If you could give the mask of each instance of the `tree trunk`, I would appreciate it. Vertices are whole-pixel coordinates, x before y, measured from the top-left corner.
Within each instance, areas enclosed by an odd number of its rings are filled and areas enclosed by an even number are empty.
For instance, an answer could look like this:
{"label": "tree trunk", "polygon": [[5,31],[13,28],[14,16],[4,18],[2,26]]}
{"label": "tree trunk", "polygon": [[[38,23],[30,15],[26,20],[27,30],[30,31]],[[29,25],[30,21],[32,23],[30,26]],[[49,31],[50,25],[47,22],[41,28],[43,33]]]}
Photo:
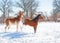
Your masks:
{"label": "tree trunk", "polygon": [[28,10],[26,10],[26,17],[28,17]]}
{"label": "tree trunk", "polygon": [[33,15],[31,11],[30,15],[32,16],[29,18],[33,19]]}

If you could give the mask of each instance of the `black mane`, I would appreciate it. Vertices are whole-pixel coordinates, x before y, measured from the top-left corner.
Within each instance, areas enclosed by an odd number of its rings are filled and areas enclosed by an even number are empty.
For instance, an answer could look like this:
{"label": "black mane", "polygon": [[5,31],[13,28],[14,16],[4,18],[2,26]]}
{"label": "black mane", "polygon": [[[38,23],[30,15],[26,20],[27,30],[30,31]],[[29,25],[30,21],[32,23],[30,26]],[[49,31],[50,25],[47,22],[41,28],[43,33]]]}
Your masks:
{"label": "black mane", "polygon": [[33,21],[37,21],[39,16],[41,16],[41,14],[37,15],[34,19],[31,20]]}

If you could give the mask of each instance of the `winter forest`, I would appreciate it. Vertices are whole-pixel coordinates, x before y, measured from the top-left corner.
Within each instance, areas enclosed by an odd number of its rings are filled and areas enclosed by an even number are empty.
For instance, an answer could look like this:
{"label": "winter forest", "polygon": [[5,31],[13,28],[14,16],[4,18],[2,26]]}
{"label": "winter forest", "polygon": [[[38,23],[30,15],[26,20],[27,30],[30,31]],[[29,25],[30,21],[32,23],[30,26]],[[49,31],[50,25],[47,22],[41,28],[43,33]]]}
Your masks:
{"label": "winter forest", "polygon": [[0,43],[60,43],[60,0],[0,0]]}
{"label": "winter forest", "polygon": [[[28,0],[30,1],[24,0],[0,0],[0,5],[1,3],[0,8],[0,13],[1,11],[0,16],[0,23],[4,23],[4,20],[10,16],[11,15],[13,15],[13,18],[15,15],[16,17],[19,10],[23,10],[25,12],[25,16],[32,18],[30,19],[35,18],[33,17],[39,15],[35,13],[40,13],[44,16],[44,20],[47,21],[52,21],[59,22],[60,21],[59,17],[60,19],[60,9],[59,11],[60,5],[60,1],[58,0],[53,0],[52,5],[53,8],[52,9],[50,12],[50,16],[49,14],[47,14],[49,10],[48,8],[48,11],[39,11],[39,9],[38,9],[41,5],[39,1],[40,0]],[[43,7],[44,7],[44,6],[43,5]],[[48,15],[49,15],[49,16],[48,17]]]}

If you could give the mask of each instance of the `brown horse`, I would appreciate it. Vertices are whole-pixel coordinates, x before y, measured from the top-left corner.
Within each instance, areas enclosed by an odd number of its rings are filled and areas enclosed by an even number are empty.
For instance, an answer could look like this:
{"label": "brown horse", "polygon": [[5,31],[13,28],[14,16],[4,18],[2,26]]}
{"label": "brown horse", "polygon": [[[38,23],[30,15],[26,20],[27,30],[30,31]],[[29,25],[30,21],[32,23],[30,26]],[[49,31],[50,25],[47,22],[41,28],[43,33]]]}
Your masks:
{"label": "brown horse", "polygon": [[34,33],[36,33],[36,30],[38,23],[39,20],[43,19],[43,18],[40,13],[39,15],[36,15],[38,16],[33,19],[26,18],[23,24],[26,25],[28,25],[34,27]]}
{"label": "brown horse", "polygon": [[18,24],[21,19],[21,18],[23,14],[23,13],[24,12],[20,11],[18,16],[16,17],[10,17],[5,20],[6,27],[5,28],[5,32],[6,30],[7,26],[9,30],[9,26],[11,22],[11,24],[16,24],[17,26],[17,32],[18,30]]}

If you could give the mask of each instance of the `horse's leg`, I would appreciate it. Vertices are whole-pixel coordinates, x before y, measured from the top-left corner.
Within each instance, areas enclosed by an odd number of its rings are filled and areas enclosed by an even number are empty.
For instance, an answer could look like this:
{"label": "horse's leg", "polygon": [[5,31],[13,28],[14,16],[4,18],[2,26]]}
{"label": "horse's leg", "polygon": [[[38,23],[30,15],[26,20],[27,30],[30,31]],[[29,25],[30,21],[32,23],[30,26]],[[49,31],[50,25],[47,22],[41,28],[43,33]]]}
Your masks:
{"label": "horse's leg", "polygon": [[18,33],[18,22],[17,25],[17,30],[16,30]]}
{"label": "horse's leg", "polygon": [[22,28],[23,28],[21,25],[21,31],[22,33]]}
{"label": "horse's leg", "polygon": [[5,28],[5,33],[6,31],[6,29],[9,28],[7,24]]}
{"label": "horse's leg", "polygon": [[8,27],[9,25],[9,21],[4,22],[6,23],[5,31],[6,33],[6,29],[10,27]]}
{"label": "horse's leg", "polygon": [[36,33],[36,28],[34,26],[34,33]]}
{"label": "horse's leg", "polygon": [[37,26],[34,26],[34,33],[36,33]]}
{"label": "horse's leg", "polygon": [[7,24],[5,27],[5,31],[6,33]]}
{"label": "horse's leg", "polygon": [[11,26],[8,26],[8,30],[10,27]]}

